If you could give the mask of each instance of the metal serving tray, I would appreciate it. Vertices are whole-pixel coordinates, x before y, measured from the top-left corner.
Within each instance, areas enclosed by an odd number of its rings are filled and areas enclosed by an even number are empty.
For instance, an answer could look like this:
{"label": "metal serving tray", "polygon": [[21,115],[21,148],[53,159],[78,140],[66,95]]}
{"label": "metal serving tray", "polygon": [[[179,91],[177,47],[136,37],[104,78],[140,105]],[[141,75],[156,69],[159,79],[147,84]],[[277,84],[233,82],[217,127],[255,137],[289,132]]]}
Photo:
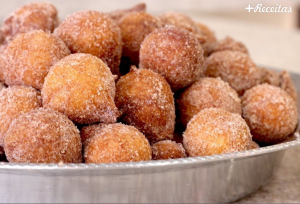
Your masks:
{"label": "metal serving tray", "polygon": [[[260,187],[268,182],[281,163],[285,150],[300,145],[300,138],[298,131],[291,137],[281,144],[246,151],[219,155],[168,160],[128,163],[102,164],[24,164],[0,163],[0,202],[10,202],[19,203],[38,202],[65,203],[69,202],[88,203],[98,202],[115,203],[119,202],[140,203],[144,202],[149,203],[157,202],[178,203],[209,202],[231,202],[239,199],[255,191]],[[296,86],[300,91],[300,75],[291,74]]]}

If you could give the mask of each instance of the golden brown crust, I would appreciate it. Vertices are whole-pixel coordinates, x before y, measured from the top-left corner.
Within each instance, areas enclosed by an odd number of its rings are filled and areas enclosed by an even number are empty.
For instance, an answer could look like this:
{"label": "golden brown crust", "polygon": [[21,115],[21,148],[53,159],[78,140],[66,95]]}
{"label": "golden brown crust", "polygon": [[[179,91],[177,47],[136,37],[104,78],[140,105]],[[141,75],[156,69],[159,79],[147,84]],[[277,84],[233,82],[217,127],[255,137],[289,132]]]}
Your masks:
{"label": "golden brown crust", "polygon": [[232,88],[231,88],[227,82],[225,82],[219,78],[211,78],[207,77],[205,78],[201,78],[192,84],[183,91],[180,96],[178,100],[176,100],[178,107],[180,115],[179,117],[182,124],[183,124],[185,127],[192,117],[202,110],[206,108],[220,108],[228,111],[234,113],[241,115],[242,114],[241,101],[236,91]]}
{"label": "golden brown crust", "polygon": [[262,84],[254,87],[245,92],[244,96],[242,97],[243,115],[247,123],[250,128],[253,135],[253,139],[259,143],[272,144],[280,142],[286,139],[295,129],[298,122],[298,116],[297,107],[295,102],[290,95],[283,90],[278,87],[266,84]]}
{"label": "golden brown crust", "polygon": [[183,135],[183,143],[186,150],[189,156],[202,156],[234,152],[239,151],[247,150],[249,146],[252,139],[249,128],[244,120],[240,115],[231,113],[222,109],[212,108],[201,110],[188,124],[187,128]]}
{"label": "golden brown crust", "polygon": [[82,162],[82,146],[78,129],[76,127],[65,115],[51,109],[44,109],[40,108],[29,112],[22,115],[12,122],[5,137],[5,152],[9,162],[26,163],[78,163]]}
{"label": "golden brown crust", "polygon": [[173,94],[169,85],[163,77],[156,73],[150,70],[132,68],[129,73],[121,77],[117,83],[116,87],[117,87],[115,102],[121,113],[121,120],[127,124],[135,126],[138,129],[152,142],[166,139],[170,139],[173,137],[175,122],[175,108]]}
{"label": "golden brown crust", "polygon": [[121,32],[123,45],[122,56],[128,58],[129,58],[131,66],[132,65],[138,65],[139,63],[139,56],[140,46],[145,37],[149,34],[155,29],[161,27],[162,25],[159,19],[147,13],[143,12],[133,12],[129,14],[120,19],[119,24],[118,22]]}
{"label": "golden brown crust", "polygon": [[99,130],[100,131],[108,124],[98,123],[100,124],[95,124],[82,127],[80,131],[81,141],[84,147],[85,147],[89,140],[96,135],[99,134]]}
{"label": "golden brown crust", "polygon": [[249,150],[253,149],[257,149],[261,147],[254,141],[251,141],[249,147],[248,148]]}
{"label": "golden brown crust", "polygon": [[237,91],[240,96],[248,89],[260,83],[261,77],[261,73],[249,56],[246,54],[238,51],[224,50],[226,51],[221,51],[213,53],[206,59],[205,64],[206,65],[205,70],[205,76],[212,77],[219,77],[223,80],[229,83],[229,85]]}
{"label": "golden brown crust", "polygon": [[47,76],[42,90],[43,106],[46,107],[51,108],[65,114],[74,122],[80,124],[89,124],[98,122],[109,123],[115,123],[118,115],[118,111],[114,103],[115,91],[115,78],[105,63],[100,59],[94,56],[88,54],[77,53],[68,56],[61,60],[52,67]]}
{"label": "golden brown crust", "polygon": [[187,86],[198,79],[204,68],[204,62],[203,51],[199,42],[193,34],[184,29],[173,26],[167,26],[155,30],[147,36],[141,45],[140,54],[140,68],[150,69],[164,76],[170,85],[173,91],[179,90]]}
{"label": "golden brown crust", "polygon": [[103,13],[96,11],[85,10],[83,11],[75,12],[69,16],[55,29],[54,34],[62,39],[66,44],[72,53],[85,53],[90,54],[96,56],[104,61],[108,66],[111,70],[113,74],[119,74],[119,68],[122,49],[121,33],[119,28],[115,21],[114,21],[107,15]]}
{"label": "golden brown crust", "polygon": [[146,4],[144,3],[140,3],[130,8],[126,9],[122,9],[109,12],[108,14],[111,18],[117,22],[123,17],[128,14],[134,12],[146,12]]}
{"label": "golden brown crust", "polygon": [[99,132],[93,137],[89,141],[85,147],[84,154],[84,158],[86,163],[104,163],[125,162],[146,161],[151,160],[152,154],[150,145],[146,137],[142,133],[132,126],[128,126],[123,124],[118,123],[116,124],[111,124],[107,125]]}
{"label": "golden brown crust", "polygon": [[152,145],[152,160],[174,159],[181,158],[185,158],[186,156],[185,149],[184,149],[182,144],[169,140],[162,140],[164,141],[160,141]]}
{"label": "golden brown crust", "polygon": [[30,111],[38,108],[42,106],[41,96],[39,92],[34,89],[30,87],[20,86],[12,86],[0,91],[0,119],[1,117],[0,124],[0,146],[4,146],[4,141],[5,135],[12,121],[17,118],[21,115]]}
{"label": "golden brown crust", "polygon": [[35,30],[42,30],[46,32],[53,32],[54,28],[58,26],[59,22],[57,8],[56,10],[55,6],[47,2],[38,2],[36,3],[31,3],[23,6],[19,8],[12,13],[5,19],[3,24],[1,30],[3,34],[3,38],[8,42],[17,35],[22,33],[26,33]]}
{"label": "golden brown crust", "polygon": [[42,88],[45,78],[52,65],[53,65],[61,59],[70,54],[70,52],[67,47],[62,40],[51,34],[45,32],[41,30],[35,30],[27,33],[21,34],[16,37],[7,47],[4,52],[5,52],[4,61],[5,59],[4,73],[5,83],[8,85],[24,85],[31,86],[39,90]]}

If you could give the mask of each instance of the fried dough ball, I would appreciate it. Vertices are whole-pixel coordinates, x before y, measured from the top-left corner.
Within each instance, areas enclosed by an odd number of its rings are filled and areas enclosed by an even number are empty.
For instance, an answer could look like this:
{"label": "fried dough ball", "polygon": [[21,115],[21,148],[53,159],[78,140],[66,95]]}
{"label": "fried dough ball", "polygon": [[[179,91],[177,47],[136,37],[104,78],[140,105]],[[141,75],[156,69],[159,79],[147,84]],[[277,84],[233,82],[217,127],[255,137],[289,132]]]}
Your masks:
{"label": "fried dough ball", "polygon": [[44,79],[48,73],[52,65],[53,65],[61,59],[70,54],[70,52],[67,47],[62,40],[51,34],[45,32],[41,30],[35,30],[30,32],[18,35],[7,47],[5,50],[5,58],[6,62],[4,68],[4,73],[5,83],[8,85],[24,85],[31,86],[39,90],[43,87]]}
{"label": "fried dough ball", "polygon": [[216,108],[209,108],[201,111],[191,119],[187,126],[187,128],[183,135],[183,143],[188,155],[192,157],[197,156],[202,156],[235,152],[236,151],[240,151],[247,150],[249,146],[252,139],[249,128],[244,120],[241,116],[237,114],[231,113],[225,110]]}
{"label": "fried dough ball", "polygon": [[95,124],[82,127],[80,131],[81,141],[84,147],[88,142],[88,140],[98,134],[98,132],[102,130],[107,124],[99,123],[100,124]]}
{"label": "fried dough ball", "polygon": [[121,31],[123,46],[122,54],[122,58],[126,58],[129,62],[130,65],[138,65],[139,63],[139,56],[140,46],[145,37],[155,29],[161,27],[162,25],[159,19],[145,12],[132,12],[123,17],[119,22],[119,26]]}
{"label": "fried dough ball", "polygon": [[57,163],[61,162],[66,163],[78,163],[82,162],[82,145],[80,139],[79,131],[73,123],[64,115],[51,109],[45,109],[42,108],[28,112],[22,115],[13,121],[9,128],[5,138],[5,147],[4,147],[7,158],[9,162],[24,163]]}
{"label": "fried dough ball", "polygon": [[273,70],[271,70],[264,68],[259,68],[261,72],[261,82],[260,82],[261,84],[265,83],[275,86],[279,87],[280,85],[280,77],[278,72]]}
{"label": "fried dough ball", "polygon": [[3,63],[5,63],[5,59],[4,52],[6,48],[6,46],[4,45],[0,45],[0,82],[3,82],[5,80],[4,77],[4,68],[5,64]]}
{"label": "fried dough ball", "polygon": [[118,123],[116,124],[111,124],[107,125],[93,137],[89,141],[85,147],[84,158],[86,163],[104,163],[125,162],[146,161],[151,160],[152,154],[150,145],[148,141],[144,135],[133,126],[129,126],[122,124]]}
{"label": "fried dough ball", "polygon": [[247,49],[245,45],[241,42],[237,41],[232,38],[228,36],[227,37],[221,40],[216,43],[214,48],[213,51],[214,52],[222,51],[227,50],[238,51],[242,52],[246,54],[249,54]]}
{"label": "fried dough ball", "polygon": [[259,143],[268,144],[273,144],[278,143],[286,139],[295,129],[298,122],[298,118],[297,107],[295,102],[290,95],[278,87],[266,84],[261,84],[263,85],[258,85],[246,91],[242,99],[243,112],[243,116],[251,130],[253,136],[253,140]]}
{"label": "fried dough ball", "polygon": [[294,100],[295,101],[297,101],[297,91],[293,82],[291,78],[289,73],[287,71],[283,71],[279,73],[280,87],[282,89],[286,91]]}
{"label": "fried dough ball", "polygon": [[182,145],[182,144],[169,140],[162,140],[164,141],[160,141],[152,145],[152,160],[175,159],[178,158],[184,158],[186,157],[185,150]]}
{"label": "fried dough ball", "polygon": [[206,42],[201,43],[202,47],[204,51],[204,56],[208,56],[212,51],[217,41],[216,37],[213,31],[207,26],[201,23],[196,23],[197,27],[199,28],[201,33],[205,36],[206,36]]}
{"label": "fried dough ball", "polygon": [[136,5],[131,8],[127,9],[124,9],[112,11],[107,14],[111,17],[111,18],[117,22],[124,16],[130,13],[135,12],[146,12],[146,4],[144,3],[140,3]]}
{"label": "fried dough ball", "polygon": [[169,85],[163,77],[156,73],[150,70],[132,68],[130,72],[119,79],[116,85],[116,97],[115,101],[118,108],[121,113],[121,120],[125,123],[133,126],[143,133],[152,143],[160,140],[171,139],[173,136],[175,124],[175,108],[173,94]]}
{"label": "fried dough ball", "polygon": [[41,96],[39,92],[34,89],[30,87],[20,86],[12,86],[0,91],[0,146],[3,146],[4,142],[5,135],[8,130],[9,126],[12,122],[13,120],[17,118],[21,115],[30,111],[38,108],[42,106]]}
{"label": "fried dough ball", "polygon": [[185,29],[172,26],[168,26],[154,30],[145,38],[141,45],[140,52],[140,68],[150,69],[164,76],[170,85],[173,91],[179,90],[187,86],[198,79],[204,69],[204,62],[203,51],[200,44],[194,35],[186,30]]}
{"label": "fried dough ball", "polygon": [[12,13],[5,19],[3,24],[1,30],[3,34],[3,38],[8,42],[18,34],[29,32],[35,30],[42,30],[46,32],[53,32],[54,28],[58,26],[59,22],[57,8],[56,10],[55,6],[47,2],[39,2],[35,3],[31,3],[23,6],[19,8]]}
{"label": "fried dough ball", "polygon": [[84,10],[82,11],[76,12],[70,15],[55,29],[54,34],[62,39],[66,44],[69,48],[72,53],[85,53],[93,55],[98,57],[104,61],[108,66],[111,70],[113,74],[119,74],[119,67],[122,49],[122,45],[120,29],[114,20],[113,20],[107,15],[97,11]]}
{"label": "fried dough ball", "polygon": [[212,77],[219,77],[223,80],[229,83],[229,85],[237,91],[240,96],[248,89],[260,83],[261,77],[261,71],[256,66],[249,56],[246,54],[238,51],[224,50],[226,51],[221,51],[213,53],[207,58],[205,63],[206,67],[205,76]]}
{"label": "fried dough ball", "polygon": [[256,143],[257,142],[251,141],[249,147],[248,148],[249,150],[253,149],[257,149],[261,147]]}
{"label": "fried dough ball", "polygon": [[46,107],[51,108],[65,114],[74,122],[78,124],[89,124],[98,122],[109,123],[115,123],[118,115],[118,111],[114,103],[115,91],[115,78],[112,74],[108,66],[100,59],[89,54],[77,53],[68,56],[61,60],[52,67],[47,76],[42,90],[43,106]]}
{"label": "fried dough ball", "polygon": [[181,123],[182,123],[185,127],[192,117],[202,110],[206,108],[220,108],[228,111],[234,113],[241,115],[242,114],[241,101],[238,95],[234,89],[230,87],[228,83],[223,81],[219,78],[201,78],[195,82],[185,89],[181,94],[178,100],[177,100]]}

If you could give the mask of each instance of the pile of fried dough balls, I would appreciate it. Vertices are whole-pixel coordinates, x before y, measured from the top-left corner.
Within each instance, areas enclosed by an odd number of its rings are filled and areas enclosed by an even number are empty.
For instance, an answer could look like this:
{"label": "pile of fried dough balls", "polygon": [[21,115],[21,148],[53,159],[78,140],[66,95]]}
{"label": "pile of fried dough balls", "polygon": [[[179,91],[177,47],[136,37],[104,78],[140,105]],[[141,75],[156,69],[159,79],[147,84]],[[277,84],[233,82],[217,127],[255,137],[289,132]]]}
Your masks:
{"label": "pile of fried dough balls", "polygon": [[193,21],[190,17],[178,12],[166,12],[158,16],[154,16],[146,12],[146,4],[140,4],[128,9],[105,13],[89,10],[78,11],[59,21],[56,7],[50,3],[40,2],[22,6],[9,15],[3,23],[0,32],[0,134],[1,158],[14,163],[97,163],[126,162],[171,159],[228,153],[256,148],[260,145],[270,145],[282,142],[295,131],[298,120],[298,116],[296,104],[297,96],[294,84],[286,71],[277,72],[255,66],[245,45],[229,37],[219,41],[207,26]]}

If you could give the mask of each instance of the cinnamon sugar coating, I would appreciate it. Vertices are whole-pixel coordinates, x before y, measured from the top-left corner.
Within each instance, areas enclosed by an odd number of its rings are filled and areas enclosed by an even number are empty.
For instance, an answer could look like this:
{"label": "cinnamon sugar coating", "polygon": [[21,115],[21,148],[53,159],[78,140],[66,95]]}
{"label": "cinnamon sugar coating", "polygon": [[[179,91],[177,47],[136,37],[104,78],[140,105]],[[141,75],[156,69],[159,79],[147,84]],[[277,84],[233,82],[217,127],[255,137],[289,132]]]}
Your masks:
{"label": "cinnamon sugar coating", "polygon": [[17,35],[23,33],[29,32],[35,30],[42,30],[46,32],[53,32],[54,28],[58,26],[59,22],[57,10],[55,6],[47,2],[38,2],[34,3],[30,3],[19,8],[12,13],[5,19],[3,24],[1,28],[2,35],[6,42],[8,42]]}
{"label": "cinnamon sugar coating", "polygon": [[250,128],[253,135],[253,140],[259,143],[270,144],[274,144],[282,141],[286,139],[295,129],[298,122],[298,116],[297,107],[295,102],[290,95],[283,90],[278,87],[273,86],[268,84],[262,84],[254,87],[245,92],[244,96],[242,97],[243,115],[247,123]]}
{"label": "cinnamon sugar coating", "polygon": [[152,145],[152,160],[174,159],[179,158],[185,158],[186,156],[185,150],[183,147],[183,145],[174,141],[168,140],[162,140],[164,141],[160,141]]}
{"label": "cinnamon sugar coating", "polygon": [[198,22],[196,25],[200,29],[200,33],[202,33],[202,35],[206,36],[206,41],[201,43],[201,45],[204,51],[204,56],[208,56],[212,52],[214,47],[217,42],[217,40],[215,35],[213,31],[206,25]]}
{"label": "cinnamon sugar coating", "polygon": [[204,62],[203,51],[200,44],[195,36],[187,30],[173,26],[167,26],[155,30],[147,36],[141,44],[140,53],[140,68],[150,69],[164,76],[170,85],[173,91],[179,90],[187,86],[198,79],[204,69]]}
{"label": "cinnamon sugar coating", "polygon": [[146,4],[144,3],[140,3],[138,4],[137,4],[130,8],[126,9],[115,10],[108,13],[107,13],[111,18],[117,22],[123,17],[128,14],[134,12],[146,12]]}
{"label": "cinnamon sugar coating", "polygon": [[115,21],[111,19],[108,15],[97,11],[85,10],[76,12],[70,15],[55,29],[54,34],[62,39],[66,44],[72,53],[85,53],[90,54],[96,56],[104,61],[108,66],[111,70],[113,74],[119,74],[119,67],[122,49],[121,33],[119,28]]}
{"label": "cinnamon sugar coating", "polygon": [[134,127],[118,123],[116,124],[111,124],[107,125],[99,132],[93,137],[89,141],[85,147],[84,154],[84,158],[86,163],[106,163],[125,162],[146,161],[151,160],[152,155],[151,148],[149,143],[145,136],[139,131]]}
{"label": "cinnamon sugar coating", "polygon": [[195,115],[190,121],[187,126],[186,130],[183,135],[183,143],[188,155],[192,157],[195,156],[202,156],[234,152],[239,151],[247,150],[249,146],[252,139],[249,128],[244,120],[241,116],[237,114],[231,113],[222,109],[212,108],[201,110],[197,115]]}
{"label": "cinnamon sugar coating", "polygon": [[206,59],[205,66],[206,64],[205,72],[205,76],[212,77],[219,77],[223,80],[229,83],[229,85],[237,91],[239,95],[243,95],[246,90],[260,83],[261,77],[261,72],[256,66],[249,56],[246,54],[238,51],[224,50],[226,51],[221,51],[213,53]]}
{"label": "cinnamon sugar coating", "polygon": [[249,150],[253,149],[257,149],[261,147],[254,141],[251,141],[249,147],[248,148]]}
{"label": "cinnamon sugar coating", "polygon": [[89,54],[77,53],[68,56],[61,60],[52,67],[47,76],[42,90],[43,106],[45,107],[52,108],[68,116],[74,123],[83,124],[89,124],[98,122],[109,123],[115,123],[118,115],[118,111],[114,103],[115,91],[115,78],[106,64],[100,59]]}
{"label": "cinnamon sugar coating", "polygon": [[185,127],[192,117],[202,110],[208,108],[220,108],[228,111],[234,113],[241,115],[242,111],[241,105],[241,101],[236,91],[232,88],[231,88],[227,82],[225,82],[219,78],[211,78],[207,77],[205,78],[201,78],[193,83],[182,92],[178,100],[176,100],[178,107],[180,115],[179,117],[182,124],[183,124]]}
{"label": "cinnamon sugar coating", "polygon": [[14,119],[18,118],[19,116],[32,110],[34,110],[42,106],[41,96],[39,92],[34,89],[30,87],[20,86],[12,86],[0,91],[0,146],[4,146],[4,141],[5,135],[8,130],[10,125]]}
{"label": "cinnamon sugar coating", "polygon": [[293,81],[292,80],[289,73],[287,71],[283,71],[279,73],[279,78],[280,88],[286,91],[294,100],[295,101],[297,102],[297,91]]}
{"label": "cinnamon sugar coating", "polygon": [[217,42],[214,47],[213,52],[215,52],[227,50],[237,51],[242,52],[246,54],[249,54],[247,49],[245,45],[242,42],[235,40],[232,38],[228,36],[227,37],[221,40],[217,41]]}
{"label": "cinnamon sugar coating", "polygon": [[161,140],[174,138],[173,137],[175,122],[175,108],[173,94],[169,85],[163,77],[156,73],[150,70],[132,68],[130,72],[120,78],[116,85],[116,97],[115,101],[118,108],[121,113],[121,120],[126,124],[134,126],[143,133],[151,142],[155,142]]}
{"label": "cinnamon sugar coating", "polygon": [[108,124],[100,123],[99,124],[95,124],[82,127],[80,130],[81,141],[84,147],[88,142],[89,140],[90,139],[99,133],[99,131],[100,131]]}
{"label": "cinnamon sugar coating", "polygon": [[7,46],[5,45],[0,45],[0,82],[4,82],[5,81],[4,76],[5,59],[4,52]]}
{"label": "cinnamon sugar coating", "polygon": [[70,52],[67,47],[62,40],[51,34],[45,32],[41,30],[35,30],[27,33],[22,34],[18,35],[11,43],[10,42],[4,52],[5,53],[4,60],[5,60],[4,73],[5,83],[8,85],[22,85],[31,86],[39,90],[43,87],[44,79],[52,65],[53,65],[61,59],[70,54]]}
{"label": "cinnamon sugar coating", "polygon": [[73,123],[64,115],[51,109],[45,109],[42,108],[28,112],[22,115],[13,121],[9,128],[5,138],[5,152],[9,162],[24,163],[57,163],[61,162],[66,163],[78,163],[82,162],[82,145],[80,139],[79,131]]}
{"label": "cinnamon sugar coating", "polygon": [[120,28],[122,37],[123,47],[122,54],[122,58],[126,58],[129,62],[127,62],[131,65],[138,65],[139,63],[139,56],[140,46],[145,37],[153,31],[153,30],[162,26],[162,24],[159,19],[145,12],[132,12],[121,18],[118,24]]}

